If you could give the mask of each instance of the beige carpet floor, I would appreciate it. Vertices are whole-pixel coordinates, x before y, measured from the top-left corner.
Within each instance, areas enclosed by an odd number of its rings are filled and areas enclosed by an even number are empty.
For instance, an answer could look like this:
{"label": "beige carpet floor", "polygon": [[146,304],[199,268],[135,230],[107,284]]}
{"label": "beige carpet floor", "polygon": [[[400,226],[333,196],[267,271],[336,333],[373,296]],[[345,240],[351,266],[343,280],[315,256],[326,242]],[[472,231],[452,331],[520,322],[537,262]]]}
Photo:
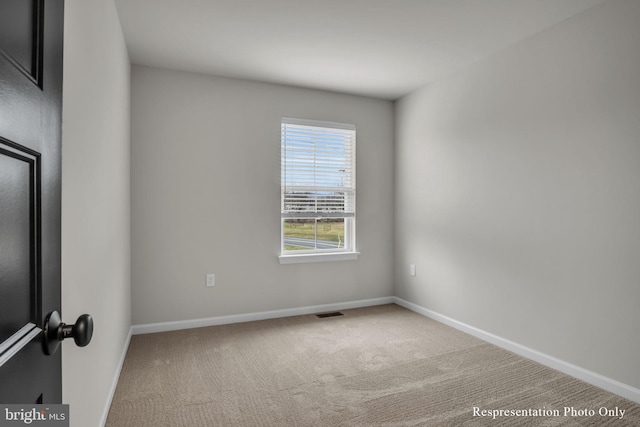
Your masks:
{"label": "beige carpet floor", "polygon": [[[640,426],[640,405],[543,366],[393,304],[345,311],[343,316],[321,319],[311,315],[136,336],[132,338],[107,421],[107,427],[184,426],[570,426]],[[496,410],[507,410],[509,415],[486,416]],[[603,407],[613,415],[600,416]],[[565,408],[572,408],[577,412],[565,414]]]}

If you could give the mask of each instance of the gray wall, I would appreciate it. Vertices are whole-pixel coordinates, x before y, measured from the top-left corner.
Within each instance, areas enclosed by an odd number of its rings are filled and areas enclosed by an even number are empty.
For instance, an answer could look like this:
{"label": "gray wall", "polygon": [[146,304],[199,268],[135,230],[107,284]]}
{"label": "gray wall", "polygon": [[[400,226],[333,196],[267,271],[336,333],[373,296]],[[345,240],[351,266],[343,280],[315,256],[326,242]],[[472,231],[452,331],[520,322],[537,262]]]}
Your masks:
{"label": "gray wall", "polygon": [[129,92],[130,66],[117,14],[112,0],[67,0],[65,10],[65,41],[63,109],[62,222],[62,312],[64,321],[73,323],[81,313],[89,313],[95,318],[94,338],[88,347],[78,349],[71,340],[62,346],[63,362],[63,402],[70,404],[72,426],[97,426],[101,423],[130,327],[130,269]]}
{"label": "gray wall", "polygon": [[[438,313],[627,384],[640,388],[640,342],[637,330],[640,323],[640,91],[640,2],[633,0],[611,0],[398,101],[396,114],[395,213],[396,235],[395,295]],[[417,264],[417,277],[408,276],[410,263]]]}
{"label": "gray wall", "polygon": [[[393,102],[317,91],[134,66],[132,72],[132,309],[134,325],[292,308],[388,296],[392,295],[393,237]],[[280,265],[277,258],[280,247],[280,121],[283,116],[349,123],[357,125],[357,248],[361,253],[359,260],[327,263]],[[216,287],[205,288],[205,273],[216,273]]]}

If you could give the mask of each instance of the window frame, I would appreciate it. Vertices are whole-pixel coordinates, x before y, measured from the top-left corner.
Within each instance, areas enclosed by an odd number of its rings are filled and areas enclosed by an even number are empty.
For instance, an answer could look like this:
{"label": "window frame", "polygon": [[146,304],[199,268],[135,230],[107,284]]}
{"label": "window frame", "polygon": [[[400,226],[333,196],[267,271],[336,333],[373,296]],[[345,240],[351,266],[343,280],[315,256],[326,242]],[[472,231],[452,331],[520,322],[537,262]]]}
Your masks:
{"label": "window frame", "polygon": [[[281,226],[280,237],[281,243],[279,259],[281,264],[349,260],[357,260],[359,253],[356,248],[356,126],[351,124],[284,117],[281,120],[281,217]],[[348,189],[343,192],[343,208],[337,212],[319,212],[316,201],[316,216],[313,209],[306,211],[300,215],[285,211],[286,177],[291,175],[286,174],[286,153],[290,153],[286,148],[287,126],[306,128],[309,133],[315,137],[315,132],[312,128],[318,128],[327,131],[344,132],[349,141],[349,146],[345,147],[345,159],[349,165],[344,167],[349,171],[346,177],[347,184],[336,187]],[[285,222],[292,219],[301,219],[314,220],[315,240],[317,245],[318,221],[324,219],[344,219],[344,234],[345,248],[285,250]],[[318,170],[315,165],[306,172],[311,172],[315,175]],[[310,188],[317,187],[321,191],[326,186],[318,185],[311,185]],[[315,162],[315,146],[317,142],[313,141]]]}

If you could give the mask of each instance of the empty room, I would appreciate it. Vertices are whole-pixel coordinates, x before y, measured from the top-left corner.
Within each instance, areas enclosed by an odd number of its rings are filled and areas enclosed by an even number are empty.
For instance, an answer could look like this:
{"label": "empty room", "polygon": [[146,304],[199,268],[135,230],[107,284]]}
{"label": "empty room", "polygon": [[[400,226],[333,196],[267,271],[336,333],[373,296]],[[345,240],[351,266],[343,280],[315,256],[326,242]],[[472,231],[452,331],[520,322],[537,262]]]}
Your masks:
{"label": "empty room", "polygon": [[73,427],[176,426],[640,426],[640,55],[640,0],[0,0],[0,425],[39,424],[41,414]]}

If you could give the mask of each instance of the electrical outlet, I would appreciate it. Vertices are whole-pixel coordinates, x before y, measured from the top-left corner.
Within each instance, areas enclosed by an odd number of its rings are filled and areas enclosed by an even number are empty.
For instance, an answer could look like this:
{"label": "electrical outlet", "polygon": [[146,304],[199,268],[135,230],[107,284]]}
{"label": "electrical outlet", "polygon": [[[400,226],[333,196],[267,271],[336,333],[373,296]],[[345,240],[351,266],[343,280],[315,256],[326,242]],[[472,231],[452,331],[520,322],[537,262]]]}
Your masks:
{"label": "electrical outlet", "polygon": [[206,277],[206,286],[209,287],[214,287],[215,285],[215,274],[209,273]]}
{"label": "electrical outlet", "polygon": [[416,266],[414,264],[410,264],[410,276],[416,276]]}

